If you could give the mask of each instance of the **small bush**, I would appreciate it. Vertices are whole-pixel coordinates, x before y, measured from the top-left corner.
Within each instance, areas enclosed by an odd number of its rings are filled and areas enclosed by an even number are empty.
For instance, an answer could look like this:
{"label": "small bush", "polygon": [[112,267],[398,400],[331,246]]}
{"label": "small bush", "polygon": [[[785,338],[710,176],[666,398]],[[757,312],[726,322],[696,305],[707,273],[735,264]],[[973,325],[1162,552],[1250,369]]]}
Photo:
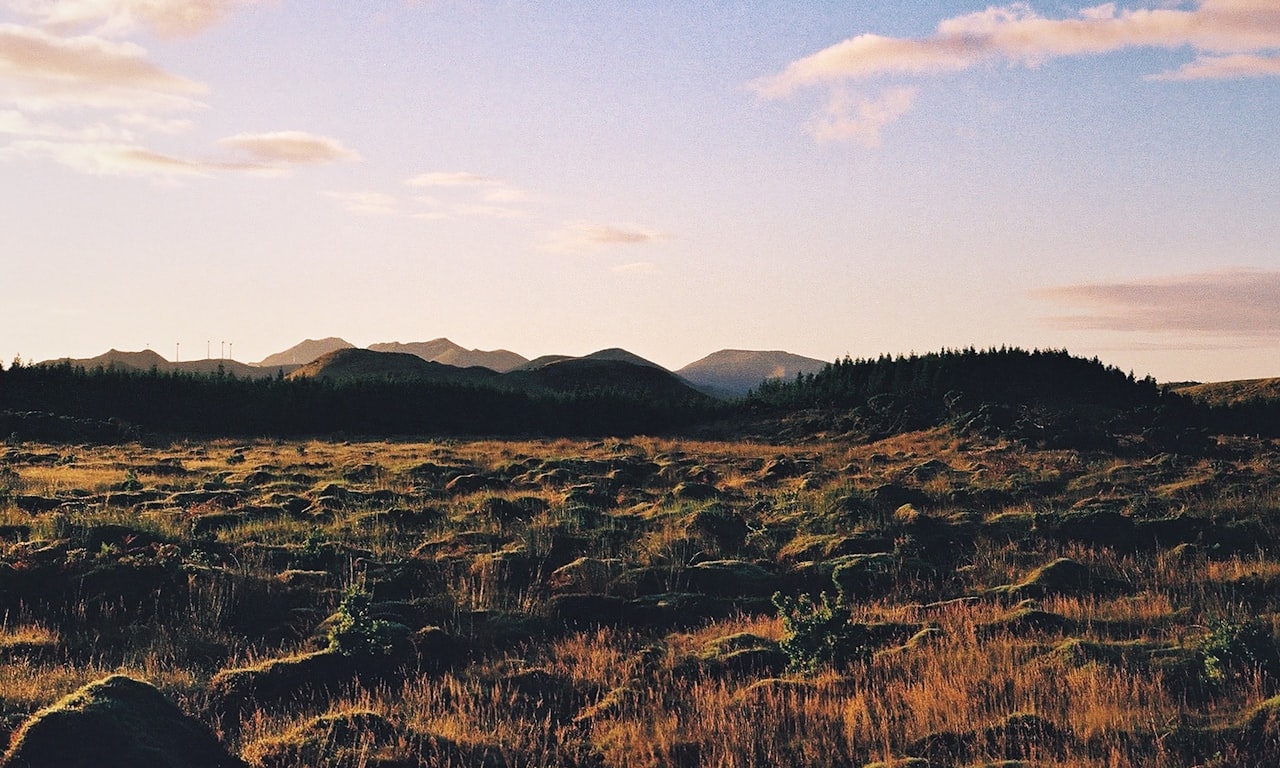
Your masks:
{"label": "small bush", "polygon": [[334,616],[328,633],[330,648],[348,656],[385,656],[393,653],[397,644],[408,636],[408,628],[398,623],[374,618],[371,611],[372,603],[370,594],[353,587],[348,589]]}
{"label": "small bush", "polygon": [[1257,620],[1238,622],[1226,619],[1219,619],[1211,622],[1209,635],[1202,641],[1199,652],[1204,677],[1211,683],[1220,683],[1241,672],[1257,670],[1274,678],[1280,678],[1280,649],[1269,626]]}
{"label": "small bush", "polygon": [[773,598],[786,633],[780,643],[781,650],[787,655],[790,669],[803,672],[812,672],[824,666],[841,667],[871,654],[866,629],[863,625],[850,622],[849,608],[838,601],[834,602],[824,592],[816,602],[806,594],[794,599],[776,592]]}

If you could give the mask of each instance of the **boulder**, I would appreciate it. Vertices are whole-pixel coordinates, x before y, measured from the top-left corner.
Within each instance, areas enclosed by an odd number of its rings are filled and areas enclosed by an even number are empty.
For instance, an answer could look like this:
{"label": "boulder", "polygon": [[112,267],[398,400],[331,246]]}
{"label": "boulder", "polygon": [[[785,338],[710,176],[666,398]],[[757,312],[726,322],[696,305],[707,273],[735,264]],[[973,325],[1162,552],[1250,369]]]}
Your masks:
{"label": "boulder", "polygon": [[189,717],[150,684],[122,675],[114,675],[87,685],[32,716],[15,733],[9,750],[0,763],[0,768],[134,768],[140,766],[155,766],[165,768],[247,768],[246,764],[226,751],[203,724]]}

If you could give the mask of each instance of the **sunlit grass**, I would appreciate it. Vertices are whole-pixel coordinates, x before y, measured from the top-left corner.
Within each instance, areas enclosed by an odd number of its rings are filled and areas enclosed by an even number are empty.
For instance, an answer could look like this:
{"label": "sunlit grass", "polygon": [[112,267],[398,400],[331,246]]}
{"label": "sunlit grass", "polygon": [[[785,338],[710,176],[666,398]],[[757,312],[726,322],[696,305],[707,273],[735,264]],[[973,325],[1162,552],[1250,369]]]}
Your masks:
{"label": "sunlit grass", "polygon": [[[329,766],[378,759],[410,761],[427,738],[502,756],[511,765],[691,766],[854,765],[902,757],[932,734],[981,732],[1017,713],[1038,715],[1071,735],[1059,753],[1037,755],[1036,765],[1179,765],[1160,738],[1234,725],[1254,705],[1280,691],[1280,682],[1246,670],[1209,686],[1197,678],[1198,649],[1214,620],[1255,620],[1280,631],[1280,560],[1262,548],[1112,547],[1046,537],[1046,520],[1101,495],[1135,519],[1182,515],[1244,526],[1240,539],[1276,528],[1280,494],[1270,457],[1184,462],[1032,449],[1009,441],[976,441],[934,429],[871,443],[752,444],[643,437],[625,440],[232,441],[66,448],[31,446],[32,452],[75,454],[70,461],[12,466],[21,493],[80,502],[35,513],[0,499],[3,568],[60,586],[63,568],[117,590],[113,575],[134,569],[152,580],[138,607],[115,593],[68,593],[12,605],[0,628],[0,710],[14,721],[87,682],[118,670],[149,679],[210,725],[250,764]],[[899,636],[834,670],[720,668],[710,661],[717,640],[746,633],[766,643],[784,638],[784,625],[762,598],[729,617],[614,627],[562,626],[548,615],[552,570],[579,557],[611,559],[619,569],[657,568],[676,590],[688,569],[705,560],[741,560],[774,574],[784,590],[798,561],[828,559],[842,540],[859,534],[884,541],[893,558],[918,551],[932,524],[954,538],[937,547],[949,560],[931,579],[891,581],[848,605],[853,622],[895,626]],[[447,628],[461,648],[444,669],[405,668],[386,680],[353,680],[320,700],[252,705],[232,723],[217,721],[207,685],[220,669],[245,668],[319,647],[326,620],[347,588],[384,589],[387,615]],[[1050,592],[1030,600],[998,591],[1063,556],[1116,586],[1109,591]],[[372,713],[396,733],[390,740],[364,733],[344,755],[310,746],[316,719]],[[694,523],[712,509],[743,522],[744,539],[721,538]],[[922,493],[926,501],[906,510],[872,500],[882,486]],[[500,477],[502,486],[462,492],[445,487],[459,473]],[[126,483],[149,492],[155,503],[114,506],[104,499]],[[1055,629],[1019,628],[1008,617],[1029,608],[1061,620]],[[680,498],[675,489],[687,482],[711,482],[718,499]],[[607,472],[628,462],[644,462],[639,481],[617,484]],[[601,509],[565,502],[575,486],[590,487]],[[763,468],[783,456],[806,469],[768,478]],[[603,577],[591,586],[620,601],[634,595]],[[540,470],[588,464],[594,468],[539,481]],[[181,491],[224,493],[214,501],[169,501]],[[1121,496],[1158,475],[1162,494]],[[91,551],[85,544],[104,529],[109,540]],[[529,679],[550,681],[544,691],[528,690]],[[316,501],[326,488],[337,500]]]}

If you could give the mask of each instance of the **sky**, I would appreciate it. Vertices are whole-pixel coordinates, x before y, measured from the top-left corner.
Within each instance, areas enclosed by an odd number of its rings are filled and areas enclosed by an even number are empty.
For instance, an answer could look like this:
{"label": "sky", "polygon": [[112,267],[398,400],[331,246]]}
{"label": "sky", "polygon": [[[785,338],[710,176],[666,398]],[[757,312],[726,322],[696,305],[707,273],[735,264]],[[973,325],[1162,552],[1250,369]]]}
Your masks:
{"label": "sky", "polygon": [[307,338],[339,336],[356,345],[447,337],[465,347],[572,356],[620,346],[674,370],[718,349],[780,349],[824,360],[1003,345],[1066,350],[1166,382],[1280,376],[1280,0],[1145,0],[1102,4],[1047,0],[996,5],[965,0],[807,2],[682,0],[678,2],[415,0],[0,0],[0,362],[33,361],[150,348],[172,360],[227,356],[252,363]]}

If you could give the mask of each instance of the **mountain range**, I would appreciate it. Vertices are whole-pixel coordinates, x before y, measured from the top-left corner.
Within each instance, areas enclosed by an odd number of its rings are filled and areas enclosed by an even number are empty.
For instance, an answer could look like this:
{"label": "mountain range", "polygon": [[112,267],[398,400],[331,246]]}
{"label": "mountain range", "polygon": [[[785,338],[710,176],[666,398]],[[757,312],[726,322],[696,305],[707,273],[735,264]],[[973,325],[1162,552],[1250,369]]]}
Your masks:
{"label": "mountain range", "polygon": [[338,380],[362,378],[414,379],[474,383],[501,383],[515,388],[554,391],[608,387],[633,390],[635,384],[648,393],[677,394],[683,387],[721,398],[742,396],[767,379],[794,378],[797,373],[813,373],[822,369],[825,362],[781,351],[721,350],[673,372],[621,348],[603,349],[585,356],[545,355],[531,360],[508,350],[467,349],[445,338],[410,343],[390,342],[373,344],[364,350],[338,337],[306,340],[253,364],[223,359],[170,362],[154,351],[124,352],[113,350],[89,359],[60,359],[47,362],[92,368],[113,366],[128,369],[216,373],[220,371],[240,377],[274,376],[283,373],[295,378],[310,377]]}

